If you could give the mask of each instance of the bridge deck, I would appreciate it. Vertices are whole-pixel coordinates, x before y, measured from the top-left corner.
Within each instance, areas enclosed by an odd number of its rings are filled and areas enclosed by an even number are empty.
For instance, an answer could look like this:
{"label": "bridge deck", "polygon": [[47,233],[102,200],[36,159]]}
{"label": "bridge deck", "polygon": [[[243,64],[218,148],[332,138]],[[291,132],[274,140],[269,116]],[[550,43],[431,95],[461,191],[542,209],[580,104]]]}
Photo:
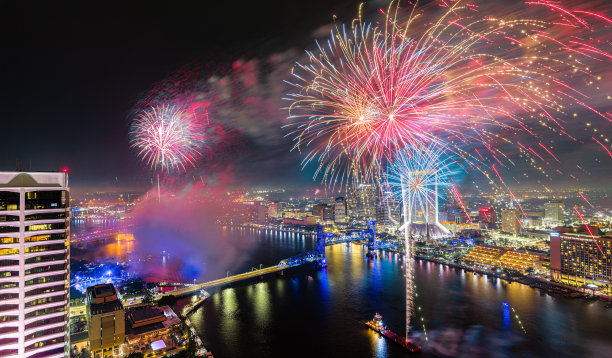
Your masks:
{"label": "bridge deck", "polygon": [[155,297],[161,297],[169,295],[181,296],[194,293],[200,290],[222,285],[228,284],[272,273],[281,271],[292,266],[282,266],[284,267],[278,266],[274,266],[252,271],[211,281],[175,290],[166,292]]}

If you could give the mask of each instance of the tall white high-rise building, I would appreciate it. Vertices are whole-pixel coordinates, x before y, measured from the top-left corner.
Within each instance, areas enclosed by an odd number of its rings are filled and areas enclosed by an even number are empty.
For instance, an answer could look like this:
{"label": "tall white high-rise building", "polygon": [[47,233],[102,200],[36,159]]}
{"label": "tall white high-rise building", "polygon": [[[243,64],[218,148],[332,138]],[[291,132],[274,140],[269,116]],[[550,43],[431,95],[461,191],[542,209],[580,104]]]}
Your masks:
{"label": "tall white high-rise building", "polygon": [[545,209],[545,218],[557,222],[561,222],[565,219],[564,210],[564,203],[560,201],[550,201],[544,205]]}
{"label": "tall white high-rise building", "polygon": [[66,173],[0,172],[0,357],[23,357],[28,358],[68,356],[69,348],[69,203],[68,181]]}
{"label": "tall white high-rise building", "polygon": [[352,203],[352,209],[351,216],[361,220],[376,219],[376,209],[379,199],[378,191],[375,185],[368,184],[358,184],[353,189],[350,196]]}

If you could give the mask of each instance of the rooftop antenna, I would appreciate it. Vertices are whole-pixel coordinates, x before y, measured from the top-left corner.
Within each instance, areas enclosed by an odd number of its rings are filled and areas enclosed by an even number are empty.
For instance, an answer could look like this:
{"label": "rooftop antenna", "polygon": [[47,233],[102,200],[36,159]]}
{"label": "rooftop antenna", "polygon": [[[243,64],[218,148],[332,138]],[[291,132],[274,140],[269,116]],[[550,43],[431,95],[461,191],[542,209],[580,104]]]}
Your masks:
{"label": "rooftop antenna", "polygon": [[20,172],[23,171],[22,164],[23,163],[19,160],[21,159],[16,159],[16,171]]}

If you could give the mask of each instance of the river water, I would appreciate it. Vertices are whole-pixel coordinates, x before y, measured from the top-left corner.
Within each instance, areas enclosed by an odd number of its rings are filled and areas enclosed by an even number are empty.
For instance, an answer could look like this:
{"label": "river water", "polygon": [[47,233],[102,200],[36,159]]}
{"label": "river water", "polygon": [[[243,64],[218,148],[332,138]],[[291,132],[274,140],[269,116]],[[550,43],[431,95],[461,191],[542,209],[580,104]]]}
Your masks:
{"label": "river water", "polygon": [[[405,331],[405,288],[403,279],[402,256],[381,252],[376,260],[367,260],[361,246],[354,244],[339,244],[327,248],[328,268],[308,275],[272,279],[251,285],[224,289],[212,295],[191,317],[206,346],[217,357],[406,357],[412,354],[368,329],[363,323],[379,312],[390,329],[400,334]],[[421,357],[612,357],[612,311],[599,302],[592,303],[541,294],[539,290],[522,285],[425,262],[417,262],[415,272],[417,291],[412,332],[413,340],[422,345]],[[245,240],[251,243],[250,257],[243,263],[243,267],[274,264],[283,258],[312,249],[314,240],[298,235],[260,232],[245,230],[230,230],[226,235],[238,240]]]}

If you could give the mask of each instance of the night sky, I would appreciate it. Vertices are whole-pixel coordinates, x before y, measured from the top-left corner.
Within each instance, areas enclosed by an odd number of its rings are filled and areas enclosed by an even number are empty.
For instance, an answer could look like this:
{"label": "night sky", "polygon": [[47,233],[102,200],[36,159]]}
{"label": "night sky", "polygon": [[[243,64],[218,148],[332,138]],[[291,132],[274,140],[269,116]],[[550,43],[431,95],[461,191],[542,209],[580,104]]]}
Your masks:
{"label": "night sky", "polygon": [[[150,2],[77,2],[73,3],[43,2],[11,8],[3,6],[3,20],[0,24],[3,52],[1,63],[3,87],[0,102],[2,109],[2,142],[0,146],[0,170],[14,170],[18,159],[25,170],[42,171],[69,168],[73,186],[89,187],[115,185],[116,180],[124,186],[132,186],[146,181],[147,173],[138,163],[128,144],[129,114],[140,96],[161,80],[187,63],[202,62],[211,74],[226,68],[235,60],[262,57],[297,46],[302,47],[311,40],[310,33],[331,21],[333,14],[345,13],[350,19],[358,2],[350,1],[310,0],[306,1],[222,2],[198,1],[168,2],[161,4]],[[298,160],[292,168],[283,168],[280,173],[289,179],[310,180],[307,174],[301,175]],[[278,113],[282,117],[285,113],[279,106]]]}
{"label": "night sky", "polygon": [[[303,57],[304,49],[313,49],[315,40],[327,37],[333,15],[346,24],[354,18],[359,1],[338,0],[272,1],[255,2],[189,1],[160,3],[148,2],[81,2],[69,3],[49,2],[3,5],[0,26],[2,41],[2,92],[0,96],[2,111],[0,170],[15,170],[18,160],[24,170],[47,171],[69,168],[72,186],[82,188],[145,188],[152,175],[139,163],[128,142],[129,119],[139,100],[161,81],[184,68],[197,64],[201,76],[231,77],[237,62],[244,64],[239,71],[251,71],[268,90],[261,96],[266,103],[255,114],[235,108],[227,115],[239,130],[230,149],[223,151],[220,162],[233,164],[230,170],[246,184],[301,185],[312,182],[312,167],[302,172],[298,153],[288,153],[292,143],[284,137],[280,127],[287,118],[281,99],[284,89],[282,82],[286,78],[293,63]],[[581,162],[586,169],[596,173],[594,181],[608,182],[610,177],[610,160],[599,153],[596,162],[592,153],[598,148],[592,144],[565,146],[559,152],[572,163]],[[203,161],[202,167],[189,174],[196,176],[212,167]],[[385,1],[369,1],[370,10],[384,5]]]}

